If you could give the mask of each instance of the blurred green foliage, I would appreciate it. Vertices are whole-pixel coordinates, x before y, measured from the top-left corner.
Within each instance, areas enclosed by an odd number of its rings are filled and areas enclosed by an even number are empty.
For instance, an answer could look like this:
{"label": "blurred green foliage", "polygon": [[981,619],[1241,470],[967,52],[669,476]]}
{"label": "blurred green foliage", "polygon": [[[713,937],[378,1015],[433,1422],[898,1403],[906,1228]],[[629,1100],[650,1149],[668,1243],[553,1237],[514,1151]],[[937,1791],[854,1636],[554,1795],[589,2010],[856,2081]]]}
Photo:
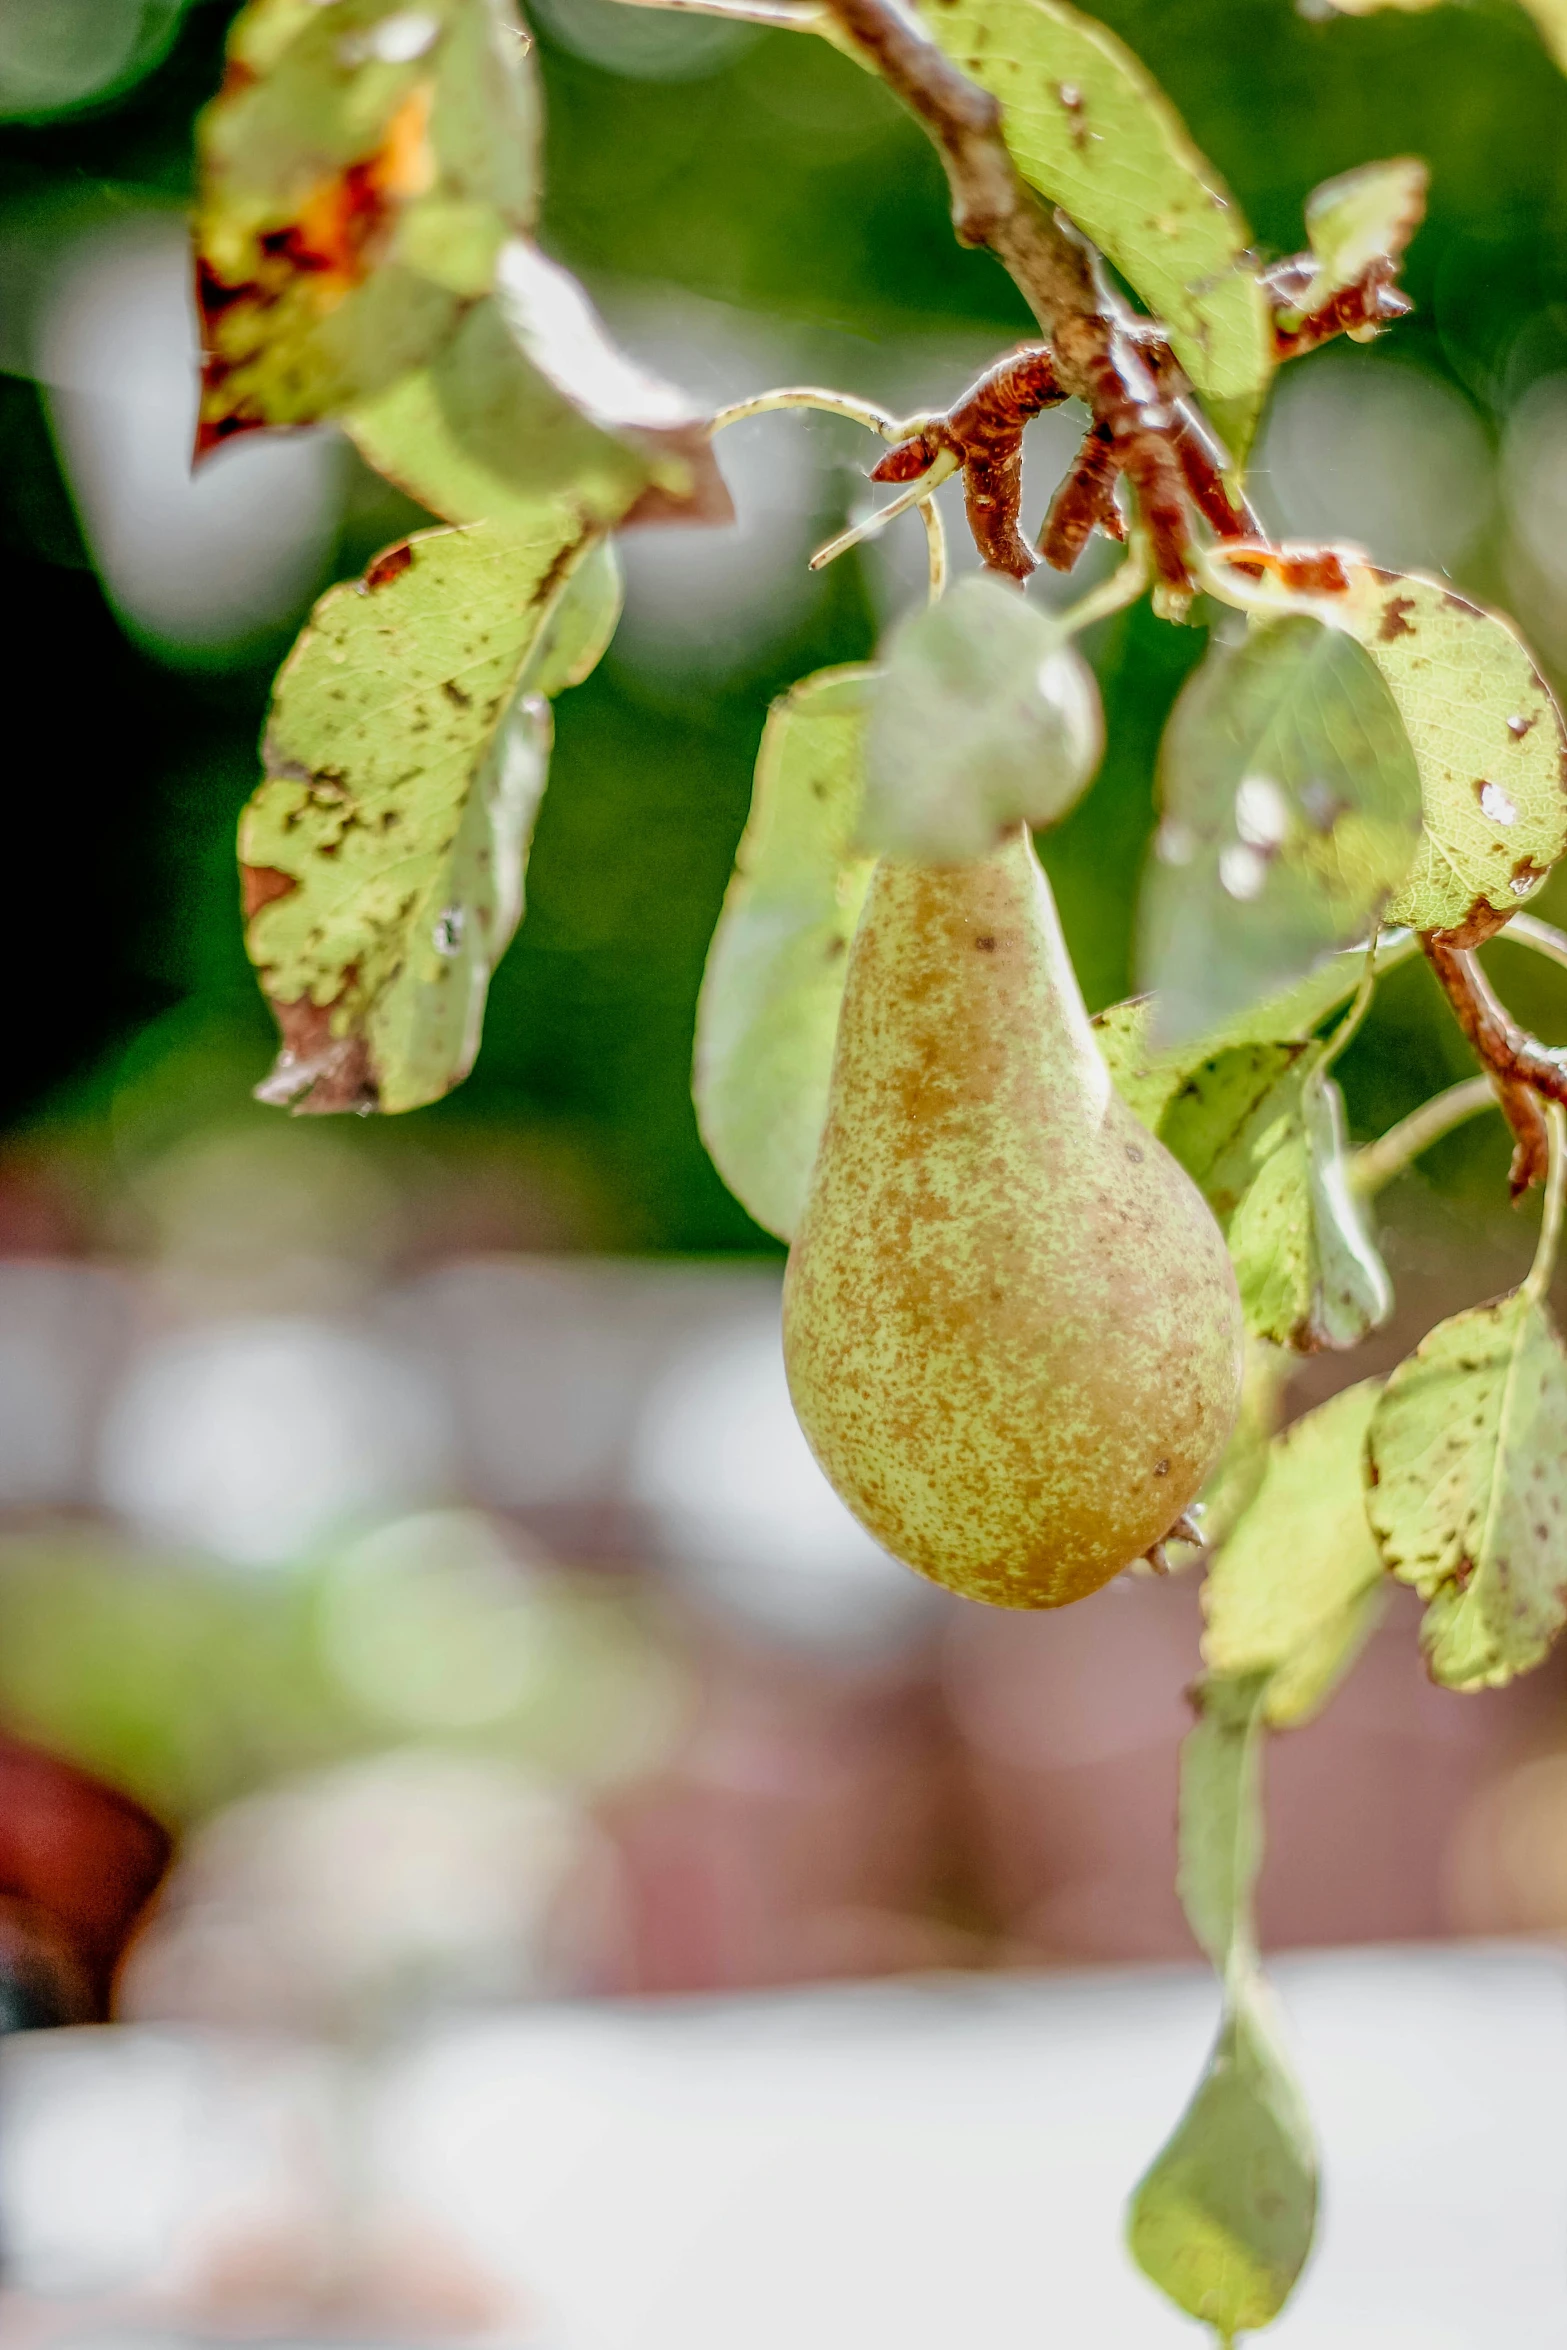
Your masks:
{"label": "blurred green foliage", "polygon": [[[536,1137],[567,1191],[593,1202],[586,1235],[607,1246],[699,1250],[763,1245],[702,1154],[687,1094],[691,1027],[702,962],[742,823],[767,699],[813,667],[865,657],[876,625],[865,577],[848,561],[822,575],[781,633],[728,674],[661,678],[614,655],[559,707],[557,757],[530,870],[528,919],[496,982],[478,1069],[454,1100],[414,1120],[424,1143],[504,1127]],[[87,568],[37,392],[18,375],[0,385],[0,526],[13,587],[12,668],[40,711],[55,810],[69,810],[73,857],[17,910],[10,945],[32,1012],[5,1065],[6,1114],[98,1141],[138,1125],[150,1101],[175,1120],[240,1114],[272,1036],[242,956],[230,853],[268,683],[264,665],[200,676],[130,647]],[[622,75],[559,42],[553,3],[539,28],[549,103],[548,244],[596,285],[676,287],[877,346],[917,337],[1005,347],[1028,323],[994,261],[956,246],[934,157],[878,85],[820,42],[781,33],[706,43],[692,79]],[[1431,211],[1405,272],[1418,313],[1358,364],[1417,361],[1463,393],[1490,434],[1530,382],[1567,368],[1567,87],[1512,0],[1317,23],[1280,0],[1107,0],[1100,12],[1157,74],[1273,250],[1300,245],[1302,199],[1324,177],[1371,158],[1413,151],[1432,165]],[[1099,782],[1044,849],[1091,1005],[1125,992],[1135,873],[1150,824],[1153,753],[1169,703],[1202,648],[1202,630],[1167,628],[1140,608],[1099,633],[1110,746]],[[193,6],[168,57],[139,87],[98,109],[0,130],[0,230],[85,191],[178,198],[188,188],[191,116],[217,82],[227,0]],[[1467,1064],[1417,968],[1394,979],[1342,1072],[1356,1129],[1382,1126]],[[362,489],[337,554],[340,575],[400,524],[395,506]],[[1506,1150],[1480,1127],[1441,1162],[1492,1177]],[[1484,544],[1461,572],[1462,585],[1506,600]],[[1518,987],[1518,1010],[1550,1027],[1554,981]],[[392,1155],[406,1146],[389,1121],[363,1144]]]}

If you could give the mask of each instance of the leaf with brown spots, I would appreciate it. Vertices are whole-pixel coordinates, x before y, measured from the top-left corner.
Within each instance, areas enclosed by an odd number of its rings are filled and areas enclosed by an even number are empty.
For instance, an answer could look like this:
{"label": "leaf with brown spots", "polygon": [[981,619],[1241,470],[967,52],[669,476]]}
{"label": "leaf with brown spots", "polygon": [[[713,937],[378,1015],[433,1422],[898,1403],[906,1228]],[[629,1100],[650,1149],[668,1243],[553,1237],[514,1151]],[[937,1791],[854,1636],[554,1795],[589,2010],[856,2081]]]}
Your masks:
{"label": "leaf with brown spots", "polygon": [[539,115],[530,51],[508,0],[336,0],[329,9],[293,0],[250,0],[230,29],[225,84],[198,124],[197,273],[205,358],[198,450],[256,426],[309,424],[383,389],[433,356],[454,332],[466,306],[490,291],[503,245],[531,228],[537,203]]}
{"label": "leaf with brown spots", "polygon": [[1499,1686],[1541,1662],[1567,1617],[1567,1354],[1545,1304],[1524,1289],[1440,1323],[1394,1372],[1370,1424],[1367,1446],[1369,1516],[1386,1565],[1428,1602],[1421,1639],[1433,1679],[1457,1690]]}
{"label": "leaf with brown spots", "polygon": [[1420,930],[1461,930],[1478,916],[1507,917],[1532,895],[1567,846],[1567,738],[1558,709],[1521,638],[1506,617],[1458,596],[1441,580],[1377,569],[1344,550],[1349,592],[1338,606],[1340,618],[1365,647],[1386,681],[1412,744],[1420,775],[1424,836],[1410,872],[1385,917]]}
{"label": "leaf with brown spots", "polygon": [[1109,29],[1059,0],[922,0],[921,18],[951,60],[1002,102],[1005,141],[1022,176],[1052,204],[1058,204],[1123,273],[1151,312],[1167,326],[1173,348],[1238,459],[1243,457],[1273,368],[1274,339],[1270,306],[1257,277],[1246,218],[1146,68]]}
{"label": "leaf with brown spots", "polygon": [[863,792],[868,688],[876,673],[866,667],[826,669],[801,681],[772,706],[758,757],[751,810],[706,964],[698,1010],[693,1091],[702,1138],[722,1178],[758,1223],[784,1239],[794,1236],[823,1129],[848,952],[874,861],[854,848]]}
{"label": "leaf with brown spots", "polygon": [[267,775],[241,820],[240,850],[249,906],[246,945],[280,1021],[284,1050],[260,1097],[306,1110],[410,1109],[440,1098],[467,1073],[476,1052],[489,976],[520,920],[526,854],[547,771],[552,729],[548,695],[586,674],[605,645],[619,605],[611,555],[572,515],[543,508],[531,537],[490,529],[426,531],[372,564],[363,581],[327,591],[277,680],[264,746]]}
{"label": "leaf with brown spots", "polygon": [[[1097,1040],[1120,1096],[1150,1131],[1158,1132],[1163,1113],[1192,1074],[1216,1055],[1239,1046],[1304,1042],[1329,1014],[1351,1001],[1365,973],[1365,952],[1353,949],[1327,959],[1291,988],[1251,1005],[1182,1047],[1160,1048],[1153,1041],[1155,999],[1148,995],[1126,999],[1096,1014],[1093,1023]],[[1378,953],[1378,971],[1389,957],[1386,945]]]}

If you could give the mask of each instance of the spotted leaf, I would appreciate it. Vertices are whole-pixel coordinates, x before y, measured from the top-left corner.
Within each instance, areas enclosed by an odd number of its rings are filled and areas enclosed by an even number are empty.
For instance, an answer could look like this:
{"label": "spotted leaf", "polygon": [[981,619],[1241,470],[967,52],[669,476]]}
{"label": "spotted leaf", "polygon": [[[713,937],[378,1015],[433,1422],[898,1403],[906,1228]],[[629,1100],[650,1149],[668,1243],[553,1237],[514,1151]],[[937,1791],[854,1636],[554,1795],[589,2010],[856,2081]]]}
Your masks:
{"label": "spotted leaf", "polygon": [[1421,1639],[1433,1679],[1452,1688],[1499,1686],[1541,1662],[1567,1616],[1567,1356],[1545,1304],[1521,1290],[1442,1322],[1394,1372],[1371,1423],[1367,1443],[1369,1516],[1387,1566],[1427,1602]]}
{"label": "spotted leaf", "polygon": [[526,852],[547,773],[552,727],[546,692],[581,676],[603,645],[614,589],[594,567],[574,591],[575,568],[594,563],[594,541],[573,515],[542,508],[531,537],[490,529],[425,532],[378,558],[360,582],[327,591],[277,680],[264,746],[267,775],[242,819],[240,846],[248,915],[247,946],[278,1017],[285,1048],[261,1098],[312,1111],[413,1108],[439,1098],[466,1074],[476,1051],[489,976],[520,920]]}

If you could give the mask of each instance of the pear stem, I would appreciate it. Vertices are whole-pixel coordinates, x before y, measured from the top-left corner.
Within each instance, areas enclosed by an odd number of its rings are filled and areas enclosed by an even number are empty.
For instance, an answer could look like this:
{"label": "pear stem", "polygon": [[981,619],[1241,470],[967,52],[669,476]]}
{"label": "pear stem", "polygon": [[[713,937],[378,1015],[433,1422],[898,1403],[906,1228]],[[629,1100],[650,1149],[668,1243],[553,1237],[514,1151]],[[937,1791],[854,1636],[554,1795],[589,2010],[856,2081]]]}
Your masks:
{"label": "pear stem", "polygon": [[[730,425],[762,415],[800,409],[830,413],[861,424],[892,444],[905,440],[918,430],[923,419],[899,420],[873,402],[815,386],[781,387],[726,406],[714,414],[708,428],[710,435]],[[927,536],[929,601],[935,603],[944,592],[949,572],[945,527],[932,492],[960,468],[955,458],[945,463],[940,456],[922,477],[890,504],[816,552],[809,565],[814,572],[917,503]],[[637,4],[667,5],[669,0],[637,0]],[[805,22],[792,16],[780,21]]]}
{"label": "pear stem", "polygon": [[1376,1140],[1355,1153],[1349,1167],[1350,1188],[1359,1196],[1371,1198],[1439,1139],[1472,1116],[1499,1105],[1489,1077],[1481,1076],[1457,1083],[1425,1102]]}
{"label": "pear stem", "polygon": [[1533,1263],[1523,1286],[1523,1295],[1532,1302],[1541,1303],[1549,1290],[1559,1248],[1563,1218],[1564,1197],[1567,1193],[1567,1115],[1558,1101],[1545,1103],[1549,1142],[1549,1161],[1541,1228]]}

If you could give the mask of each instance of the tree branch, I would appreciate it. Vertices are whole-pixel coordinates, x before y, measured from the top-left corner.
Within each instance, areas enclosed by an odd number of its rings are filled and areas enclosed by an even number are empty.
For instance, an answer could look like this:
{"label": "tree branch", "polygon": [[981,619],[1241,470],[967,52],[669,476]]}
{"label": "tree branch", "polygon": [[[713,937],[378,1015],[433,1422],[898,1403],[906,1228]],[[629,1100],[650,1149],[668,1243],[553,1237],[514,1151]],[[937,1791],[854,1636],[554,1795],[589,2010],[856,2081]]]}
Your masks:
{"label": "tree branch", "polygon": [[1466,1037],[1492,1079],[1515,1141],[1510,1183],[1515,1197],[1546,1176],[1549,1160],[1549,1129],[1542,1102],[1567,1103],[1567,1051],[1544,1046],[1514,1021],[1496,995],[1471,949],[1454,946],[1439,933],[1423,934],[1421,945]]}

